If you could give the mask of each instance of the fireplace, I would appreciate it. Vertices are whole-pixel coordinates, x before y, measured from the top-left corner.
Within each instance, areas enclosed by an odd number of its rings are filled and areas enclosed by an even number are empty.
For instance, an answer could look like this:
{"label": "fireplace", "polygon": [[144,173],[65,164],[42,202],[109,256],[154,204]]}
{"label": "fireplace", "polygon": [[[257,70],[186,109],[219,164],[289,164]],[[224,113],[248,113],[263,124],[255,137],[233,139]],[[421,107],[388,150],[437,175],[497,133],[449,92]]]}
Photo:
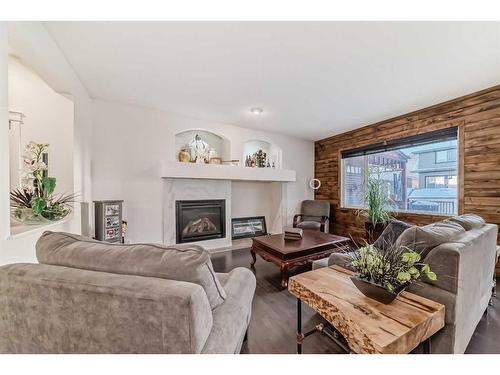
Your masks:
{"label": "fireplace", "polygon": [[182,243],[200,241],[226,237],[225,220],[225,200],[176,200],[176,243]]}

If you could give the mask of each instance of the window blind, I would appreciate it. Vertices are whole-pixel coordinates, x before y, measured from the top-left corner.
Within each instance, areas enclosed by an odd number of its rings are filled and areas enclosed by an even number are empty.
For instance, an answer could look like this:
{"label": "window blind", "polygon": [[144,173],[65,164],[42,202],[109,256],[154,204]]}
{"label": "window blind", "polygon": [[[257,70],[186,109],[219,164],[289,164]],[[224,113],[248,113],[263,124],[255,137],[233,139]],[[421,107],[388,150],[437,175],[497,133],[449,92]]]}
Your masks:
{"label": "window blind", "polygon": [[458,127],[450,127],[443,129],[403,138],[392,140],[357,148],[343,151],[341,153],[342,158],[349,158],[353,157],[373,154],[381,152],[392,151],[410,147],[419,146],[440,141],[448,141],[457,139],[458,131]]}

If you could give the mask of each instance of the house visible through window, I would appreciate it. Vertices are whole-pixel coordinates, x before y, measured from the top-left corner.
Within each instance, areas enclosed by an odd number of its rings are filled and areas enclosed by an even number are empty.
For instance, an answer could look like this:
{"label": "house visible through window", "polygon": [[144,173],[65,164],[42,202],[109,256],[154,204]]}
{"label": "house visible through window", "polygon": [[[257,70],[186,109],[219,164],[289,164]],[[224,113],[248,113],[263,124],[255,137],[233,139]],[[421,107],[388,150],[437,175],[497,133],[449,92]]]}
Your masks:
{"label": "house visible through window", "polygon": [[454,149],[449,149],[436,151],[436,163],[456,162],[456,148],[452,148]]}
{"label": "house visible through window", "polygon": [[454,176],[425,176],[425,188],[452,188],[457,186],[457,177],[456,175]]}
{"label": "house visible through window", "polygon": [[457,214],[457,128],[449,128],[439,131],[393,141],[342,152],[342,207],[363,208],[365,191],[368,178],[374,178],[380,180],[386,189],[388,199],[396,210],[405,211],[428,212],[446,214]]}

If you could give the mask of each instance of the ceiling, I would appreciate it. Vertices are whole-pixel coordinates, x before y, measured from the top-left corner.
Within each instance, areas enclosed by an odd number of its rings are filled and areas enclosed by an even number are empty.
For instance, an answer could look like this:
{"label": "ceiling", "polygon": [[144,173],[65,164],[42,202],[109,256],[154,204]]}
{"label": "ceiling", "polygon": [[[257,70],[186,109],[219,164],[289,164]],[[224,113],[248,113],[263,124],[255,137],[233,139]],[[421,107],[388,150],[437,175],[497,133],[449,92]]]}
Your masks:
{"label": "ceiling", "polygon": [[[282,133],[312,140],[316,140],[486,88],[500,83],[500,23],[470,22],[175,22],[46,22],[45,26],[56,41],[92,97],[183,114],[201,119]],[[262,107],[264,111],[260,116],[249,113],[251,107]]]}

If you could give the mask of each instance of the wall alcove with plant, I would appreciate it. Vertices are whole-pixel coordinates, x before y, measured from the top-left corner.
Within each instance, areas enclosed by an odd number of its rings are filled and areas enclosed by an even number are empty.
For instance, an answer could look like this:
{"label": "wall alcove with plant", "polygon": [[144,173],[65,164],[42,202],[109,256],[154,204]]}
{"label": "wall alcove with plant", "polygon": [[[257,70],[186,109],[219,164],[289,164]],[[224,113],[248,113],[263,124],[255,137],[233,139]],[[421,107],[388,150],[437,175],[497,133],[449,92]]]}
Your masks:
{"label": "wall alcove with plant", "polygon": [[11,235],[17,235],[35,228],[59,221],[69,216],[75,199],[73,165],[73,146],[74,104],[70,99],[56,92],[40,77],[20,60],[10,56],[8,66],[9,143],[9,179],[11,214],[10,218]]}

